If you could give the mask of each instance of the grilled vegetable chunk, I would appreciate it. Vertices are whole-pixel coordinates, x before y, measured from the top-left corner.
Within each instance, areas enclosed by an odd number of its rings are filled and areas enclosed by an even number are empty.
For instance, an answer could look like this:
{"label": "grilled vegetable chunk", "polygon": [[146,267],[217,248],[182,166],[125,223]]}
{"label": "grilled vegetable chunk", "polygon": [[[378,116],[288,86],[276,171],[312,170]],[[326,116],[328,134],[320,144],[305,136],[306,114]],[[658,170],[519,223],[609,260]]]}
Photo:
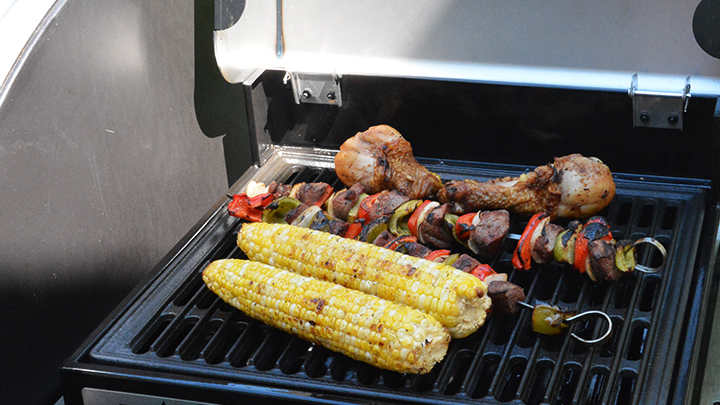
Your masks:
{"label": "grilled vegetable chunk", "polygon": [[257,262],[234,259],[213,261],[203,272],[203,279],[210,289],[228,303],[256,319],[312,342],[375,366],[403,373],[427,373],[445,356],[450,339],[448,331],[434,318],[417,310],[334,284],[300,275]]}
{"label": "grilled vegetable chunk", "polygon": [[332,282],[395,302],[413,307],[431,315],[448,328],[453,338],[465,337],[474,332],[484,323],[486,312],[492,303],[486,294],[487,286],[476,277],[446,265],[410,256],[374,245],[321,232],[281,224],[245,223],[238,234],[238,245],[250,259],[262,262],[309,276]]}

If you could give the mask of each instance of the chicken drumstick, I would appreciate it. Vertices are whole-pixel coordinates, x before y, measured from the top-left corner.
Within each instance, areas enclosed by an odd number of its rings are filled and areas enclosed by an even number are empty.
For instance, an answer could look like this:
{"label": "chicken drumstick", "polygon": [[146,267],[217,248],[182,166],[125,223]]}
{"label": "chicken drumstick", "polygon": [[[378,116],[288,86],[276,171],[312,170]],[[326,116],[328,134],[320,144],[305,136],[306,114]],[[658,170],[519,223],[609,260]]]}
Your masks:
{"label": "chicken drumstick", "polygon": [[361,183],[365,188],[366,193],[372,194],[385,190],[397,190],[411,199],[423,199],[432,196],[441,188],[442,184],[440,177],[433,173],[417,162],[413,156],[411,144],[396,130],[388,125],[378,125],[370,128],[364,132],[360,132],[344,142],[335,158],[335,170],[340,180],[349,187],[356,183]]}
{"label": "chicken drumstick", "polygon": [[453,212],[458,213],[470,212],[485,209],[506,209],[516,213],[529,215],[543,211],[548,213],[553,218],[585,218],[595,214],[607,206],[615,195],[615,185],[609,168],[599,159],[585,157],[579,154],[573,154],[554,159],[554,163],[538,167],[532,172],[523,174],[515,178],[506,177],[482,183],[474,180],[448,181],[437,194],[439,201],[443,203],[451,203]]}

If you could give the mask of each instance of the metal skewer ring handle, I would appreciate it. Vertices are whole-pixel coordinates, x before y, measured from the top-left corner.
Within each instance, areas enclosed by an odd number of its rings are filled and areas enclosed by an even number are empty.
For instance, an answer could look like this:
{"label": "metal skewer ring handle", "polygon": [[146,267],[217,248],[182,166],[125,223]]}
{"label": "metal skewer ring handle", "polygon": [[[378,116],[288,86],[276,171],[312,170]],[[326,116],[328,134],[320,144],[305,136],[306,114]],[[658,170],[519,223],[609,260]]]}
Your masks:
{"label": "metal skewer ring handle", "polygon": [[[607,328],[601,336],[595,339],[585,339],[573,332],[569,334],[575,339],[584,344],[591,346],[599,345],[604,343],[612,336],[612,322],[609,316],[605,312],[594,310],[583,312],[570,317],[564,320],[564,323],[569,324],[573,322],[584,320],[588,318],[597,317],[601,318],[605,321]],[[534,311],[536,306],[523,301],[518,301],[517,304]]]}
{"label": "metal skewer ring handle", "polygon": [[584,339],[572,331],[571,336],[580,342],[587,345],[592,346],[603,344],[611,337],[612,331],[612,322],[609,316],[605,312],[594,310],[583,312],[564,320],[568,323],[583,320],[587,318],[596,317],[604,319],[607,325],[606,331],[599,337],[595,339]]}
{"label": "metal skewer ring handle", "polygon": [[650,274],[658,272],[664,266],[667,254],[667,252],[665,248],[660,242],[653,238],[649,237],[645,237],[635,241],[632,246],[634,247],[640,244],[646,243],[650,244],[659,250],[662,256],[662,261],[658,266],[654,267],[650,267],[640,264],[635,264],[635,270]]}

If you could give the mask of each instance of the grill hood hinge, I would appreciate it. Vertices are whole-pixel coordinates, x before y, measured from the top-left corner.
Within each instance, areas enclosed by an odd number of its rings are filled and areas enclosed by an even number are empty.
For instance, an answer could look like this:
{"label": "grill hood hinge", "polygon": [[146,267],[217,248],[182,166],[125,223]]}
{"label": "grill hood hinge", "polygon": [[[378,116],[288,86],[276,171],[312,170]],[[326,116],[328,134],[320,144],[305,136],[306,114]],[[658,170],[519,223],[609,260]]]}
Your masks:
{"label": "grill hood hinge", "polygon": [[284,78],[284,83],[291,82],[294,97],[296,104],[307,103],[333,105],[340,107],[342,104],[341,89],[339,80],[340,76],[334,73],[301,73],[288,71]]}
{"label": "grill hood hinge", "polygon": [[638,88],[638,74],[634,74],[632,80],[631,86],[628,93],[632,99],[633,107],[633,123],[635,127],[661,128],[682,130],[684,114],[686,112],[688,103],[690,96],[690,77],[686,77],[684,86],[678,91],[669,91],[647,90]]}

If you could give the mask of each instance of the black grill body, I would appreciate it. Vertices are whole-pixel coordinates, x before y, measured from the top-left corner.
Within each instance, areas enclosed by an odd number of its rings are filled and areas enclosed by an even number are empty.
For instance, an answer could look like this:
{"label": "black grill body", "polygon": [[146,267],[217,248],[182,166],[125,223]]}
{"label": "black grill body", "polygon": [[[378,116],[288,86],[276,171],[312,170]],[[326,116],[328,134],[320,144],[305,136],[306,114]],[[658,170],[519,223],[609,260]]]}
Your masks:
{"label": "black grill body", "polygon": [[[696,277],[688,277],[699,242],[705,191],[696,187],[644,187],[619,180],[619,193],[607,212],[614,235],[631,237],[652,236],[668,247],[670,260],[660,274],[633,273],[612,284],[595,282],[558,264],[539,266],[528,272],[513,271],[509,261],[515,241],[508,241],[493,265],[496,270],[510,273],[510,280],[526,289],[529,302],[540,301],[573,307],[580,311],[597,309],[607,312],[613,321],[613,338],[607,344],[590,349],[566,335],[559,337],[538,336],[531,330],[528,311],[513,317],[491,317],[482,329],[470,337],[452,342],[446,359],[429,375],[412,376],[379,370],[295,338],[253,320],[224,303],[204,286],[199,273],[209,261],[226,257],[242,257],[234,241],[241,221],[227,215],[222,205],[152,281],[134,298],[114,321],[64,371],[69,384],[79,384],[96,379],[100,387],[115,389],[122,380],[138,380],[134,388],[148,384],[149,392],[175,398],[175,385],[202,393],[201,398],[218,398],[218,404],[231,401],[239,395],[258,393],[281,399],[283,390],[299,391],[292,399],[301,403],[312,398],[341,397],[351,402],[474,403],[503,403],[515,400],[526,404],[553,403],[660,403],[682,393],[683,385],[671,385],[668,381],[686,382],[687,370],[677,363],[684,345],[691,343],[698,330],[687,326],[686,311],[697,283]],[[294,177],[298,181],[312,181],[327,175],[327,170],[306,170]],[[575,325],[577,334],[592,336],[597,325]],[[524,224],[517,220],[512,227],[521,230]],[[207,385],[195,379],[213,381]]]}
{"label": "black grill body", "polygon": [[[674,131],[631,128],[626,95],[570,90],[524,88],[483,84],[344,76],[343,89],[349,89],[342,108],[294,104],[290,88],[282,84],[282,72],[269,71],[244,87],[253,142],[266,138],[275,145],[270,154],[256,153],[256,165],[229,190],[239,193],[249,181],[328,182],[338,189],[342,187],[332,169],[332,155],[343,140],[370,125],[386,122],[407,135],[422,163],[445,180],[468,178],[481,180],[517,175],[562,154],[577,152],[602,158],[614,171],[618,194],[602,213],[609,221],[615,239],[637,239],[649,235],[662,243],[669,253],[663,270],[655,274],[631,273],[612,283],[596,283],[560,264],[534,265],[530,271],[515,271],[509,261],[516,241],[507,239],[491,266],[525,289],[528,303],[543,302],[584,310],[606,311],[613,323],[613,339],[599,347],[586,347],[565,333],[560,336],[539,336],[532,331],[529,310],[512,317],[491,316],[477,334],[451,342],[447,357],[427,376],[404,375],[377,369],[265,326],[222,302],[204,286],[200,274],[210,260],[242,256],[234,241],[241,221],[226,214],[227,197],[223,197],[158,266],[154,277],[141,284],[61,369],[67,405],[80,404],[92,397],[121,393],[215,404],[260,401],[271,403],[586,404],[627,404],[692,403],[701,375],[713,300],[715,255],[714,237],[718,228],[716,171],[710,158],[716,147],[712,115],[713,100],[694,99],[686,119],[685,141]],[[525,100],[550,100],[541,111],[512,117],[510,104]],[[602,325],[589,321],[573,325],[569,330],[585,337],[597,336]],[[522,233],[526,219],[513,216],[510,232]],[[659,258],[650,250],[641,250],[641,262],[655,264]],[[575,112],[571,123],[557,118]],[[605,121],[593,116],[602,112]]]}

